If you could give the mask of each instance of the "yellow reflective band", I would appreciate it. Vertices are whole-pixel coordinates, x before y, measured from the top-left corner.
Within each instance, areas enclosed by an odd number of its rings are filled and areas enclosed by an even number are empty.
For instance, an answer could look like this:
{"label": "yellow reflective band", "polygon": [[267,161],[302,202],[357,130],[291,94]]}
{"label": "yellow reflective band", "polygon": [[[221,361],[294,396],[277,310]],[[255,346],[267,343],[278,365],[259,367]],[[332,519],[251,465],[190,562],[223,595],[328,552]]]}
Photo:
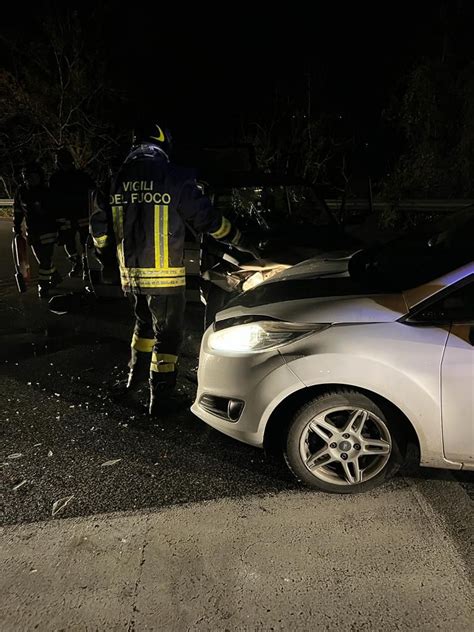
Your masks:
{"label": "yellow reflective band", "polygon": [[94,245],[98,248],[102,248],[106,246],[108,241],[108,235],[103,235],[97,237],[93,236],[93,241]]}
{"label": "yellow reflective band", "polygon": [[49,280],[52,275],[54,272],[54,270],[48,271],[50,270],[39,270],[38,272],[38,276],[40,279],[44,279]]}
{"label": "yellow reflective band", "polygon": [[167,363],[171,363],[176,364],[178,359],[178,355],[159,353],[153,352],[152,357],[152,362],[157,363],[162,362]]}
{"label": "yellow reflective band", "polygon": [[211,236],[216,239],[221,239],[225,237],[230,233],[232,226],[230,222],[227,218],[223,217],[222,218],[222,222],[220,227],[217,231],[210,233]]}
{"label": "yellow reflective band", "polygon": [[163,257],[163,262],[162,269],[167,269],[169,266],[168,240],[168,209],[169,209],[168,205],[162,206],[163,228],[163,247],[162,251]]}
{"label": "yellow reflective band", "polygon": [[159,204],[155,204],[155,268],[162,268],[163,264],[161,262],[161,252],[160,227],[161,207]]}
{"label": "yellow reflective band", "polygon": [[135,288],[155,288],[178,287],[184,287],[186,284],[186,277],[168,278],[170,279],[162,278],[138,278],[123,276],[122,274],[121,280],[123,285]]}
{"label": "yellow reflective band", "polygon": [[135,333],[132,338],[131,347],[136,350],[141,352],[150,353],[152,352],[155,341],[154,339],[142,338],[138,337]]}
{"label": "yellow reflective band", "polygon": [[156,127],[158,132],[158,136],[151,136],[151,138],[158,141],[158,142],[162,142],[165,141],[165,137],[163,132],[159,126],[155,124],[155,128]]}
{"label": "yellow reflective band", "polygon": [[178,355],[170,354],[152,352],[152,358],[150,367],[152,371],[161,373],[172,372],[176,371],[176,364],[178,359]]}
{"label": "yellow reflective band", "polygon": [[116,237],[117,243],[123,240],[123,206],[112,206],[113,224],[114,232]]}
{"label": "yellow reflective band", "polygon": [[137,278],[150,277],[170,277],[185,276],[185,268],[183,267],[162,269],[158,268],[128,268],[121,266],[120,269],[122,275],[132,276]]}
{"label": "yellow reflective band", "polygon": [[155,372],[164,373],[175,372],[175,365],[173,364],[158,364],[158,365],[152,362],[150,366],[151,371]]}
{"label": "yellow reflective band", "polygon": [[169,265],[168,242],[168,205],[154,205],[154,237],[155,259],[155,267],[161,269],[166,269]]}
{"label": "yellow reflective band", "polygon": [[125,260],[124,262],[123,238],[123,206],[112,206],[113,226],[117,247],[117,256],[119,261],[119,265],[124,266]]}

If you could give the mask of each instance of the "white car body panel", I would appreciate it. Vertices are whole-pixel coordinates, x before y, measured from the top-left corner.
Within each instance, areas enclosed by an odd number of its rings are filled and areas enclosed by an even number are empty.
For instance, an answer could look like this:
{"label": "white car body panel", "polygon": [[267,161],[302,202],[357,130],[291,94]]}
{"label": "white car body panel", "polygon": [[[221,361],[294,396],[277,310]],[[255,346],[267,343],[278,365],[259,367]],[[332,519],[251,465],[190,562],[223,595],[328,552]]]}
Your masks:
{"label": "white car body panel", "polygon": [[419,327],[395,322],[382,324],[337,326],[281,350],[282,355],[288,358],[288,366],[306,386],[337,384],[367,390],[383,397],[400,409],[412,423],[420,441],[422,465],[453,467],[451,463],[446,464],[443,455],[443,444],[440,403],[440,379],[441,363],[448,334],[446,329],[435,327]]}
{"label": "white car body panel", "polygon": [[447,343],[442,363],[442,392],[441,396],[445,453],[447,458],[453,460],[461,460],[468,464],[474,465],[474,351],[473,346],[469,339],[470,335],[471,325],[453,325]]}
{"label": "white car body panel", "polygon": [[[256,446],[262,446],[268,421],[275,410],[290,394],[305,388],[317,386],[332,388],[343,386],[369,391],[388,400],[406,416],[416,432],[420,445],[422,465],[454,469],[474,469],[474,347],[470,341],[471,325],[454,325],[451,330],[449,325],[433,325],[404,321],[410,309],[473,273],[472,263],[428,284],[401,294],[321,297],[279,301],[248,307],[237,304],[217,314],[217,321],[245,317],[260,317],[307,324],[332,323],[331,327],[267,352],[234,355],[230,352],[217,352],[209,347],[210,327],[203,337],[198,376],[198,393],[192,411],[207,423],[228,435]],[[203,393],[246,401],[238,422],[221,419],[201,407],[199,401]],[[316,262],[303,263],[279,274],[279,278],[291,272],[296,279],[307,278],[306,271]]]}

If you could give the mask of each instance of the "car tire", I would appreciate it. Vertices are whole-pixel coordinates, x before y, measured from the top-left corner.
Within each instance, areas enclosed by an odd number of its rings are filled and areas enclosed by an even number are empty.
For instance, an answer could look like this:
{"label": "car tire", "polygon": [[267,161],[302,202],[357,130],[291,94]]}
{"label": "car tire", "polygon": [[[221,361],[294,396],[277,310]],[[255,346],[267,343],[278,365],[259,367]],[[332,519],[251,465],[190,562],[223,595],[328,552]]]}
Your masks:
{"label": "car tire", "polygon": [[404,460],[407,441],[401,421],[391,410],[383,408],[366,395],[354,390],[343,389],[326,393],[311,400],[298,410],[290,423],[284,446],[284,455],[288,466],[297,479],[306,486],[332,493],[359,493],[375,488],[394,475]]}

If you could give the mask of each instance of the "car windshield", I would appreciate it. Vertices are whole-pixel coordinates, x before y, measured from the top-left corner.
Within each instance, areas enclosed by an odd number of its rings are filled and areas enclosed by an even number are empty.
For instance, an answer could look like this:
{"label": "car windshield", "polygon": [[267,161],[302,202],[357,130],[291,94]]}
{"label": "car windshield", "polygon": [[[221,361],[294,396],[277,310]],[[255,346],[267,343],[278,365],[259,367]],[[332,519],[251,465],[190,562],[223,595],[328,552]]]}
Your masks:
{"label": "car windshield", "polygon": [[217,189],[214,194],[214,206],[224,214],[231,217],[238,218],[245,223],[254,222],[264,228],[268,229],[289,221],[295,224],[308,223],[315,226],[325,226],[334,222],[323,201],[319,199],[313,188],[307,185],[268,185],[263,186],[249,186]]}
{"label": "car windshield", "polygon": [[438,222],[411,235],[402,236],[379,247],[362,250],[353,256],[349,265],[349,273],[354,280],[367,283],[378,288],[382,287],[400,290],[410,289],[444,275],[474,260],[473,253],[472,237],[474,229],[474,205],[463,210],[444,217]]}

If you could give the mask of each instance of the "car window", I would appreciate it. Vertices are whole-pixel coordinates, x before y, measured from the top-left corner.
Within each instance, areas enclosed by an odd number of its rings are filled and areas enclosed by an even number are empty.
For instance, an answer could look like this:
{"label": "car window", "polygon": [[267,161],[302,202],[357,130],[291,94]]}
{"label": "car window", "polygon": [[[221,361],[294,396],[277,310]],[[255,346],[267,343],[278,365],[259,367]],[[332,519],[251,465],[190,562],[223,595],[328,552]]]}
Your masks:
{"label": "car window", "polygon": [[474,229],[474,209],[470,208],[445,218],[436,226],[419,233],[400,237],[381,246],[358,251],[349,264],[349,273],[354,280],[367,284],[373,288],[394,291],[403,291],[422,285],[455,270],[473,260],[472,237]]}
{"label": "car window", "polygon": [[470,283],[470,284],[455,291],[453,293],[441,300],[438,306],[439,311],[447,316],[450,321],[458,322],[474,321],[474,283]]}
{"label": "car window", "polygon": [[474,322],[474,281],[468,284],[456,289],[452,292],[444,296],[439,300],[431,304],[416,315],[415,319],[421,321],[426,320],[459,323]]}

